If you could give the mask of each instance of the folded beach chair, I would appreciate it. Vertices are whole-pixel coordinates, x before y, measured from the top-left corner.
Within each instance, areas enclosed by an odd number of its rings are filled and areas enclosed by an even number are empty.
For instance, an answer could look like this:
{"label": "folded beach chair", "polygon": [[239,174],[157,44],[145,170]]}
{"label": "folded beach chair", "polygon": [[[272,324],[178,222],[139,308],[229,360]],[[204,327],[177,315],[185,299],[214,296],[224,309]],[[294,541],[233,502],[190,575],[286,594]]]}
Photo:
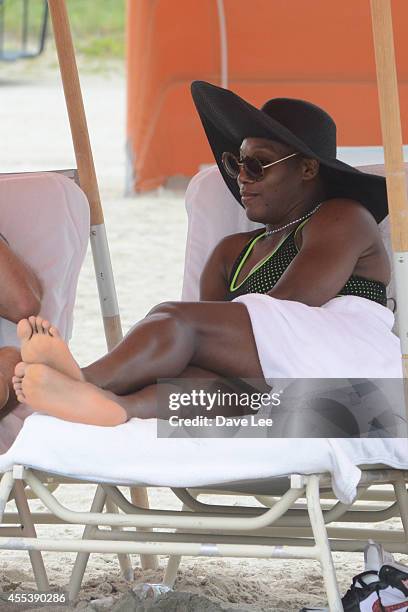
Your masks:
{"label": "folded beach chair", "polygon": [[[330,610],[340,612],[342,608],[331,551],[362,551],[370,538],[374,539],[391,552],[408,552],[408,451],[406,439],[320,439],[216,438],[157,438],[157,420],[132,420],[116,428],[95,427],[65,422],[48,416],[35,414],[29,417],[11,449],[0,457],[0,522],[0,549],[78,552],[69,588],[70,598],[77,596],[90,552],[156,554],[171,555],[163,583],[172,587],[182,555],[203,556],[277,558],[310,558],[320,560]],[[186,274],[183,292],[184,299],[197,299],[197,277],[213,242],[219,240],[220,215],[234,220],[223,235],[246,228],[247,222],[235,202],[225,201],[226,191],[216,169],[208,169],[193,180],[187,194],[190,227],[186,257]],[[90,511],[75,511],[60,504],[46,485],[51,482],[87,482],[100,484]],[[170,487],[183,506],[181,510],[145,509],[131,502],[120,490],[119,486]],[[12,513],[3,511],[13,488],[21,493],[21,483],[27,483],[48,510],[41,516],[32,516],[27,505],[19,522]],[[48,523],[54,522],[85,525],[83,540],[35,537],[35,522]],[[198,499],[201,494],[252,495],[257,500],[253,507],[204,503]],[[395,516],[401,516],[404,529],[379,529],[377,523]],[[372,528],[343,527],[338,523],[376,523]],[[120,514],[102,511],[107,499],[119,508]],[[22,534],[9,524],[27,523],[29,529]],[[200,205],[200,198],[209,204],[204,211]],[[38,573],[38,559],[33,559],[34,570]],[[225,215],[221,208],[225,205],[229,212]]]}

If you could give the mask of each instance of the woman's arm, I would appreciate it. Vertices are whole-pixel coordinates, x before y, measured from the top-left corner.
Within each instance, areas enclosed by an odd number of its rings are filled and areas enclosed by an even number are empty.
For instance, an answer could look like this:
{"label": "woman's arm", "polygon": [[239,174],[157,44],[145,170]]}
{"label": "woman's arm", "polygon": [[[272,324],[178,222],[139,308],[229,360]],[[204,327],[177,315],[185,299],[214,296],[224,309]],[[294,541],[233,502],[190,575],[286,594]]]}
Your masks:
{"label": "woman's arm", "polygon": [[42,294],[42,288],[39,280],[32,270],[13,252],[4,239],[0,241],[0,317],[4,318],[16,323],[21,319],[31,315],[37,315],[40,309]]}
{"label": "woman's arm", "polygon": [[267,295],[281,299],[298,301],[311,306],[321,306],[337,295],[352,274],[360,257],[370,251],[378,238],[377,224],[371,214],[360,204],[352,200],[333,199],[324,204],[321,208],[302,229],[302,242],[299,253],[293,260],[277,283]]}

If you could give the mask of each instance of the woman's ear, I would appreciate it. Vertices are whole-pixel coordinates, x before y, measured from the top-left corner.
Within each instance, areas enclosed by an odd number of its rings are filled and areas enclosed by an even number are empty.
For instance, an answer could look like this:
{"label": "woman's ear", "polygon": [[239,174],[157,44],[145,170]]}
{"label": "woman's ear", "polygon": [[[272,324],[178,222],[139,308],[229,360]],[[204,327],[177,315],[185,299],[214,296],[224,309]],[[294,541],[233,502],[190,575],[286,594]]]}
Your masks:
{"label": "woman's ear", "polygon": [[320,164],[317,159],[310,158],[302,158],[302,178],[305,180],[312,180],[318,175],[319,171]]}

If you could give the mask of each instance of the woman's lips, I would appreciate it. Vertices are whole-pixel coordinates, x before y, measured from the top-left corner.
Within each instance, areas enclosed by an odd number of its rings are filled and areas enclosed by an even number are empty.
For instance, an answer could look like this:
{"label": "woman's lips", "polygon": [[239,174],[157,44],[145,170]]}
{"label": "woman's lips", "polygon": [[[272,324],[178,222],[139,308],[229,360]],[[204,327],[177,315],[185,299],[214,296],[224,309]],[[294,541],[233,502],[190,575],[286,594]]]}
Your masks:
{"label": "woman's lips", "polygon": [[241,194],[241,199],[244,204],[246,204],[259,195],[255,193],[242,192],[244,193]]}

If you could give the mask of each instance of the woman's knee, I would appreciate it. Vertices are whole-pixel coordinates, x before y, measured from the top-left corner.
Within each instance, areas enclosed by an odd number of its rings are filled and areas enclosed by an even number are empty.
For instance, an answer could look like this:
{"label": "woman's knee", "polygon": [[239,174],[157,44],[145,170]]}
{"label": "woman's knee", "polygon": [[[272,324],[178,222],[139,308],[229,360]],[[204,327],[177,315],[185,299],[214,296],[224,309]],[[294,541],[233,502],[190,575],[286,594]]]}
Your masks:
{"label": "woman's knee", "polygon": [[150,309],[146,316],[159,313],[162,312],[172,312],[174,309],[174,305],[178,303],[176,302],[162,302],[159,304],[157,304]]}
{"label": "woman's knee", "polygon": [[172,302],[168,301],[156,306],[149,312],[148,316],[159,321],[166,324],[166,328],[170,330],[173,337],[184,338],[194,339],[196,330],[194,322],[187,313],[183,302]]}
{"label": "woman's knee", "polygon": [[167,314],[176,316],[180,315],[182,308],[181,309],[182,302],[177,302],[168,301],[159,304],[155,306],[148,312],[147,316],[158,314]]}

